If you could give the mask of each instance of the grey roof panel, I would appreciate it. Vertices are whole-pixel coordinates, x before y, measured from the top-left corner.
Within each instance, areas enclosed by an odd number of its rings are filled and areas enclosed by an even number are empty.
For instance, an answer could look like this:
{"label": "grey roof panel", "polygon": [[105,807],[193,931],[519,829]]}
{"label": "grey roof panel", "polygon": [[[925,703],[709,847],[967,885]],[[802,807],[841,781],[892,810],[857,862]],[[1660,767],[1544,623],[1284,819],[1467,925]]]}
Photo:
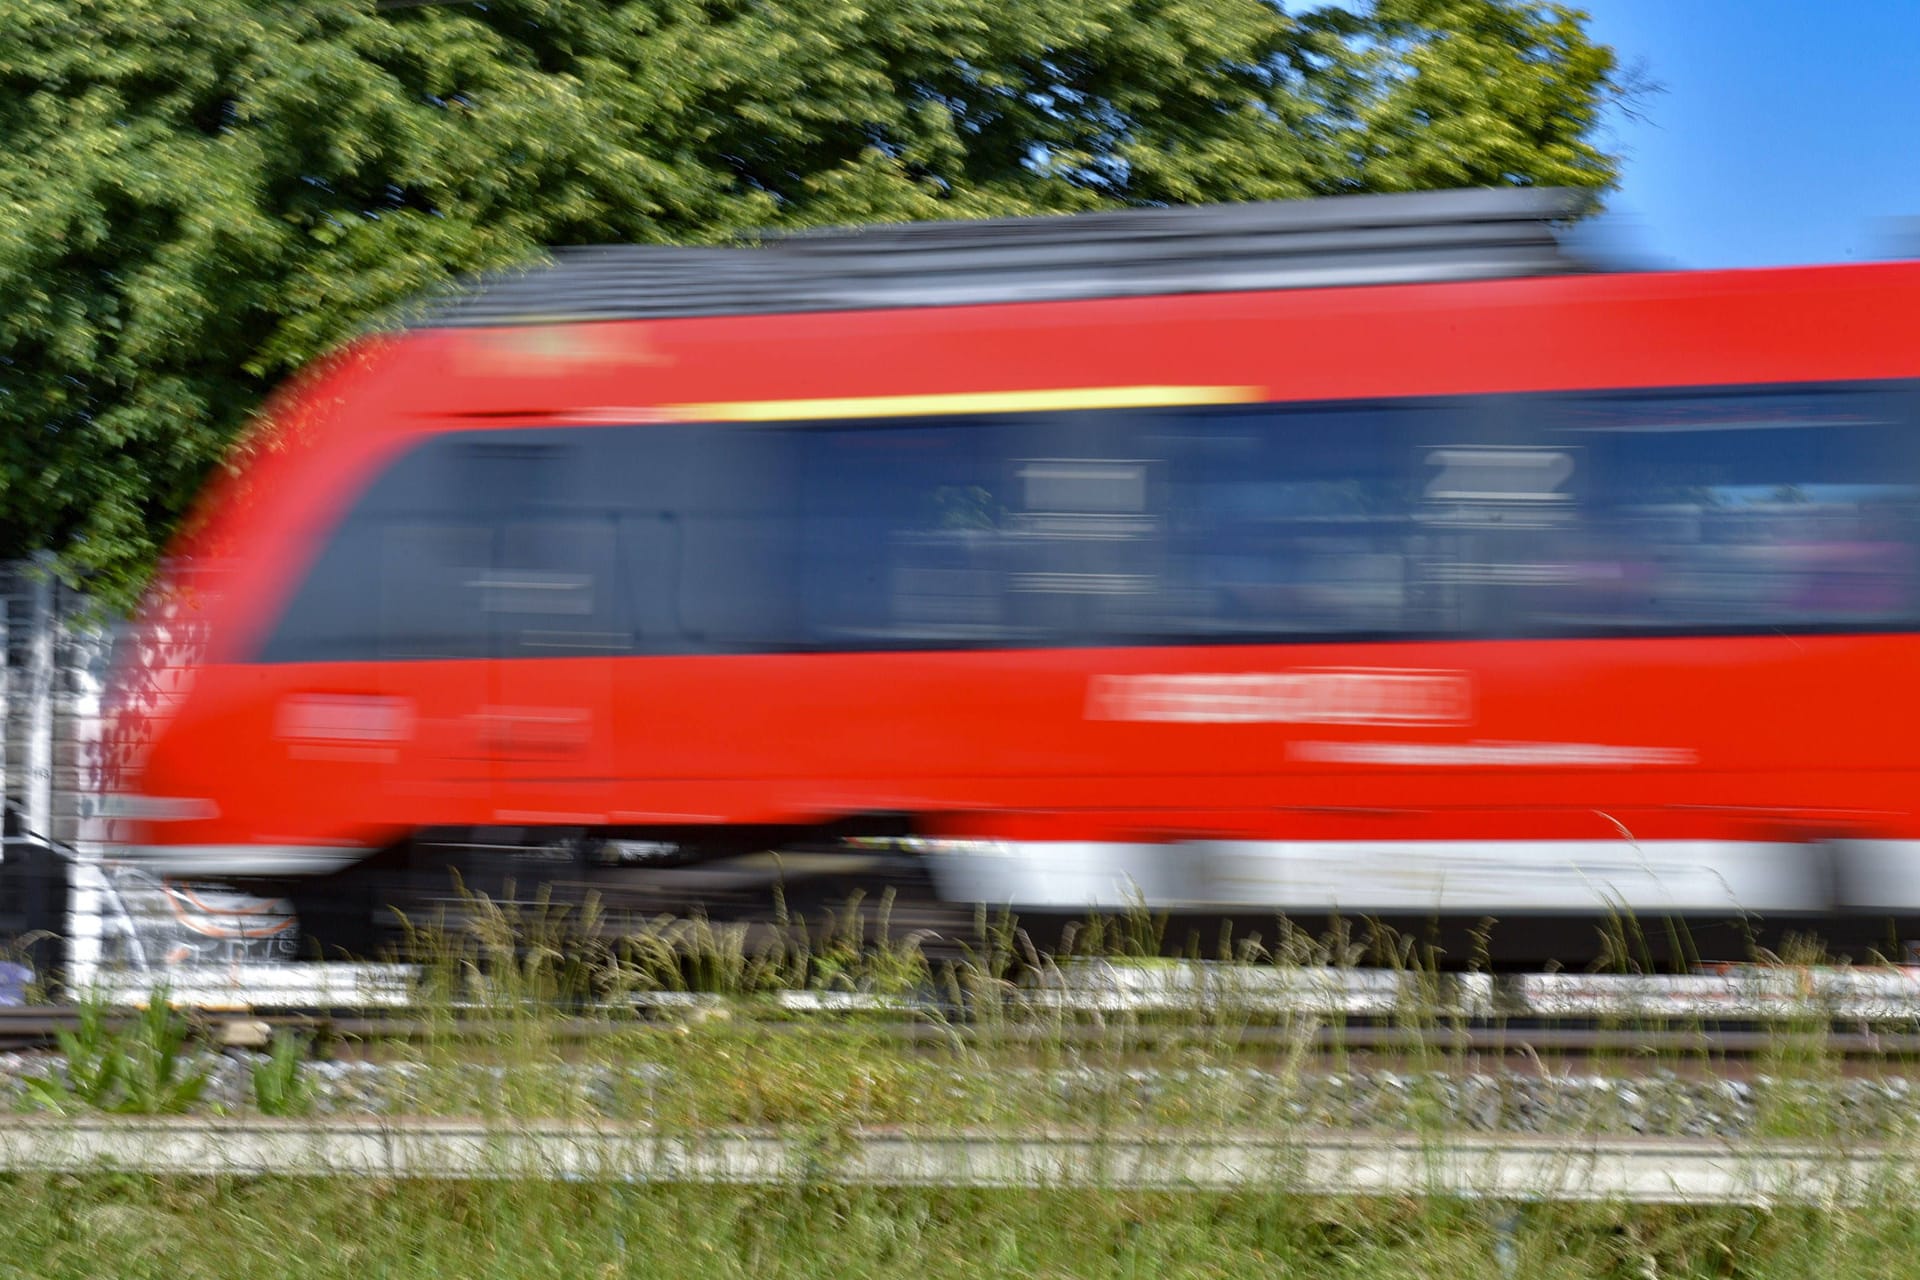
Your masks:
{"label": "grey roof panel", "polygon": [[764,236],[755,243],[724,247],[604,246],[558,250],[551,264],[488,280],[439,304],[423,322],[435,327],[898,308],[1517,277],[1593,270],[1562,247],[1554,227],[1577,213],[1584,196],[1558,190],[1494,189],[1105,212],[1047,217],[905,224]]}

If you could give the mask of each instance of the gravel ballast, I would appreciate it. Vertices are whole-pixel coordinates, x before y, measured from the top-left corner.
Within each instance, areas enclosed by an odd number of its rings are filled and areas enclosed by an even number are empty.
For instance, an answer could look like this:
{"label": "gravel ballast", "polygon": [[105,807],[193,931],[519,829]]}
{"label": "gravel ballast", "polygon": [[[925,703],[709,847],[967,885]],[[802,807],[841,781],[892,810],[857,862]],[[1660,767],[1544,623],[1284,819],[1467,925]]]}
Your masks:
{"label": "gravel ballast", "polygon": [[[1260,1125],[1392,1130],[1431,1129],[1485,1133],[1576,1133],[1736,1139],[1795,1132],[1884,1138],[1911,1134],[1920,1115],[1920,1085],[1901,1074],[1872,1078],[1706,1078],[1658,1069],[1629,1075],[1557,1073],[1548,1070],[1493,1072],[1367,1070],[1282,1072],[1247,1066],[1122,1070],[1096,1067],[963,1069],[921,1066],[912,1077],[911,1115],[883,1115],[868,1101],[828,1098],[819,1111],[866,1123],[882,1120],[975,1122],[989,1104],[999,1116],[1023,1115],[1039,1122],[1073,1120],[1117,1124]],[[686,1114],[666,1101],[694,1096],[687,1072],[664,1064],[514,1066],[322,1060],[302,1064],[314,1116],[561,1114],[645,1123]],[[253,1071],[262,1055],[231,1051],[199,1056],[192,1066],[210,1073],[195,1113],[253,1113]],[[58,1055],[0,1053],[0,1108],[19,1114],[34,1109],[26,1080],[65,1072]]]}

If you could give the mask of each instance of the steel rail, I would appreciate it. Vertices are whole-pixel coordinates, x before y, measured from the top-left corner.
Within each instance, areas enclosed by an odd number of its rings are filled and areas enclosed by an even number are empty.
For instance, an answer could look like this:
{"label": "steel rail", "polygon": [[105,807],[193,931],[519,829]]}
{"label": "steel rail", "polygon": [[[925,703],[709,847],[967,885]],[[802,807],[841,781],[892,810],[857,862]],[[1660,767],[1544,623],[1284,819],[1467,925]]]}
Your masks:
{"label": "steel rail", "polygon": [[[1301,1051],[1330,1055],[1346,1052],[1526,1058],[1576,1056],[1620,1061],[1653,1060],[1667,1066],[1758,1058],[1796,1043],[1815,1046],[1826,1056],[1851,1062],[1920,1060],[1920,1031],[1884,1031],[1829,1024],[1777,1027],[1654,1024],[1627,1026],[1333,1020],[1305,1017],[1282,1023],[1226,1025],[1174,1020],[1112,1023],[999,1020],[984,1022],[950,1021],[936,1015],[838,1020],[761,1017],[734,1015],[729,1025],[753,1034],[780,1037],[817,1035],[833,1026],[910,1048],[949,1045],[1015,1049],[1060,1045],[1149,1050],[1204,1042],[1226,1052]],[[300,1035],[324,1050],[436,1039],[481,1045],[524,1032],[524,1024],[487,1016],[448,1018],[303,1012],[193,1014],[209,1044],[259,1048],[277,1031]],[[0,1010],[0,1051],[55,1050],[60,1033],[78,1030],[81,1015],[71,1006]],[[556,1014],[544,1021],[544,1031],[560,1043],[587,1043],[681,1024],[671,1019]],[[132,1014],[114,1014],[107,1021],[117,1027],[131,1023]]]}
{"label": "steel rail", "polygon": [[[836,1019],[906,1042],[1160,1044],[1204,1038],[1237,1046],[1491,1053],[1674,1054],[1694,1058],[1757,1056],[1790,1040],[1818,1039],[1824,1052],[1851,1059],[1920,1057],[1920,969],[1748,967],[1676,975],[1413,973],[1384,970],[1073,962],[1041,973],[1039,985],[1012,992],[1005,1005],[976,1017],[934,996],[790,990],[734,998],[681,992],[640,993],[595,1009],[546,1009],[547,1028],[563,1040],[615,1034],[654,1022],[721,1014],[774,1035]],[[441,1008],[425,1017],[417,973],[403,966],[275,965],[170,984],[164,976],[126,974],[99,991],[113,1018],[162,996],[187,1011],[224,1043],[244,1045],[281,1026],[327,1040],[374,1041],[447,1037],[479,1042],[501,1034],[500,1012],[482,1005]],[[0,1048],[46,1048],[81,1021],[75,1006],[0,1007]]]}
{"label": "steel rail", "polygon": [[[1121,962],[1069,960],[1040,969],[1013,997],[1018,1004],[1064,1013],[1154,1015],[1230,1009],[1258,1017],[1301,1015],[1393,1018],[1410,1012],[1480,1021],[1495,1019],[1639,1018],[1774,1021],[1823,1018],[1920,1023],[1920,967],[1807,967],[1746,965],[1682,974],[1485,973],[1174,962],[1143,966]],[[276,1009],[401,1010],[420,1001],[419,972],[406,965],[265,964],[239,968],[102,974],[93,989],[111,1004],[139,1005],[162,993],[174,1004],[215,1011]],[[912,1013],[926,1007],[927,997],[794,989],[752,997],[792,1012]],[[634,994],[631,1003],[663,1009],[715,1001],[721,997],[668,991]]]}

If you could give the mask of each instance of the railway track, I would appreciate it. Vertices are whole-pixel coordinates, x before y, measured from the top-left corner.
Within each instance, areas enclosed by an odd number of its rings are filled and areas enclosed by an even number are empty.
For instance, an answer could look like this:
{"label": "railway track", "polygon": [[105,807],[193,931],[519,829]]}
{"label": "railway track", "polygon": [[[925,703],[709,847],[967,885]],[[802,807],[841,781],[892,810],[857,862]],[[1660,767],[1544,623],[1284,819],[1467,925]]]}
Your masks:
{"label": "railway track", "polygon": [[[1498,1058],[1542,1055],[1735,1061],[1757,1058],[1796,1038],[1849,1061],[1920,1059],[1920,971],[1748,967],[1689,975],[1421,974],[1369,969],[1285,969],[1235,965],[1080,963],[1053,970],[1048,981],[1008,992],[996,1008],[964,1007],[939,994],[877,995],[853,991],[783,991],[731,996],[677,991],[644,993],[589,1008],[549,1008],[542,1026],[554,1039],[586,1041],[717,1014],[771,1036],[804,1035],[831,1023],[911,1044],[1115,1044],[1148,1049],[1203,1037],[1252,1051],[1281,1048],[1406,1055],[1444,1053]],[[252,1048],[284,1029],[332,1046],[438,1038],[484,1043],[510,1032],[505,1006],[481,1003],[427,1008],[401,966],[313,965],[329,982],[303,981],[300,964],[226,973],[224,981],[160,988],[136,974],[100,987],[101,998],[130,1010],[163,989],[213,1043]],[[81,1024],[80,1006],[53,1004],[0,1009],[0,1050],[41,1050]]]}
{"label": "railway track", "polygon": [[[1410,1055],[1442,1051],[1493,1057],[1545,1054],[1623,1058],[1645,1055],[1731,1062],[1764,1056],[1788,1034],[1817,1036],[1825,1052],[1852,1062],[1920,1057],[1920,966],[1726,965],[1673,974],[1415,971],[1406,968],[1062,959],[1035,964],[1054,941],[1043,932],[1070,922],[1043,922],[1021,985],[991,1018],[976,1018],[941,995],[879,996],[856,990],[795,990],[734,999],[673,991],[649,993],[577,1017],[554,1011],[544,1025],[556,1037],[588,1039],[718,1006],[772,1035],[798,1034],[816,1018],[855,1017],[866,1030],[910,1043],[1110,1041],[1121,1024],[1128,1043],[1147,1048],[1211,1028],[1243,1046]],[[973,963],[978,926],[973,909],[936,901],[919,860],[878,848],[850,851],[843,847],[748,855],[695,867],[621,866],[588,876],[581,861],[537,878],[538,895],[514,891],[514,875],[540,868],[513,849],[482,853],[484,910],[548,910],[595,915],[610,936],[649,920],[696,917],[717,929],[737,929],[742,950],[846,928],[849,899],[865,896],[860,938],[910,939],[928,960]],[[417,971],[401,965],[299,962],[99,971],[89,985],[106,1002],[129,1007],[147,1001],[164,981],[168,1000],[192,1012],[210,1041],[245,1047],[283,1027],[321,1043],[377,1043],[449,1035],[481,1042],[499,1033],[483,1008],[458,1010],[458,1017],[421,1017]],[[413,891],[417,915],[460,932],[477,899],[396,877],[405,869],[368,867],[369,878],[351,882],[373,902],[399,887]],[[80,1020],[74,1005],[0,1008],[0,1049],[45,1050]],[[353,913],[343,882],[329,886],[340,917]]]}
{"label": "railway track", "polygon": [[[1628,1072],[1642,1065],[1685,1070],[1713,1063],[1716,1072],[1738,1076],[1739,1068],[1781,1048],[1779,1033],[1756,1029],[1632,1030],[1585,1027],[1506,1027],[1430,1028],[1317,1025],[1297,1028],[1251,1027],[1234,1031],[1231,1047],[1247,1052],[1304,1050],[1324,1060],[1355,1054],[1409,1061],[1443,1055],[1489,1064],[1505,1061],[1522,1064],[1543,1058],[1606,1061]],[[277,1030],[291,1031],[333,1049],[431,1039],[467,1041],[481,1047],[498,1039],[507,1028],[483,1020],[453,1025],[400,1018],[337,1017],[306,1014],[278,1014],[256,1019],[217,1019],[202,1022],[210,1039],[237,1048],[260,1048]],[[946,1047],[958,1042],[980,1047],[1111,1046],[1118,1038],[1110,1028],[1009,1026],[977,1027],[898,1021],[867,1024],[861,1032],[911,1046]],[[1849,1063],[1920,1062],[1920,1034],[1835,1030],[1819,1037],[1821,1052]],[[0,1019],[0,1051],[26,1052],[56,1049],[58,1032],[78,1025],[75,1016],[62,1012],[35,1019]],[[555,1021],[547,1031],[556,1041],[585,1043],[632,1032],[633,1025],[582,1019]],[[1130,1027],[1124,1038],[1127,1048],[1144,1053],[1195,1040],[1192,1027]],[[784,1037],[818,1031],[792,1022],[754,1023],[754,1034]]]}

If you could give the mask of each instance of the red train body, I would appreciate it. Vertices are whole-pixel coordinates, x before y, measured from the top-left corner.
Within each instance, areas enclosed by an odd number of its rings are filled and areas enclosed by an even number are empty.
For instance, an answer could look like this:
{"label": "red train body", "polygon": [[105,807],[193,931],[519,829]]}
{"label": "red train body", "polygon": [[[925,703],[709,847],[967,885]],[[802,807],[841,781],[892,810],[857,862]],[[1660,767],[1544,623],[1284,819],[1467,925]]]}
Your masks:
{"label": "red train body", "polygon": [[293,389],[184,535],[145,627],[193,631],[194,660],[159,698],[134,664],[122,675],[119,831],[127,856],[187,877],[278,876],[329,871],[430,828],[572,828],[627,834],[819,828],[879,814],[935,841],[942,882],[954,896],[1039,906],[1121,901],[1385,910],[1920,909],[1920,742],[1920,522],[1920,263],[1736,272],[1586,274],[985,304],[421,328],[361,342]]}

